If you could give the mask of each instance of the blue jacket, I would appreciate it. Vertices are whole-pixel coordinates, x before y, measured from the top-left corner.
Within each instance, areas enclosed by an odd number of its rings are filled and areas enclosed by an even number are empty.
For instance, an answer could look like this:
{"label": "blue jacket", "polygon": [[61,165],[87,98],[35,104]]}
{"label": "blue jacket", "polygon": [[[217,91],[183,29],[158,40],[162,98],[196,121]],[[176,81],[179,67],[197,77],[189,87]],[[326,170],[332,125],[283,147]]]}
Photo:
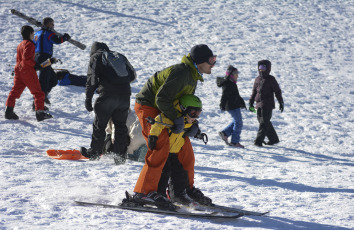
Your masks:
{"label": "blue jacket", "polygon": [[35,44],[35,53],[45,53],[50,55],[50,58],[53,54],[53,44],[60,44],[64,42],[64,41],[63,37],[61,37],[57,36],[54,32],[47,30],[43,30],[43,29],[35,33],[33,41]]}

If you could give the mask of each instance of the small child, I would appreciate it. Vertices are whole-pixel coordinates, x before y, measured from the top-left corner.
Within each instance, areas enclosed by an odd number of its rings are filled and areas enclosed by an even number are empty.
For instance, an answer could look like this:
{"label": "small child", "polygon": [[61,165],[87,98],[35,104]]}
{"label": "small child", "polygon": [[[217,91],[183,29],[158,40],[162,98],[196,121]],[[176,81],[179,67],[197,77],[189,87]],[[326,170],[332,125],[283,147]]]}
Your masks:
{"label": "small child", "polygon": [[155,117],[148,137],[148,147],[152,150],[156,148],[156,143],[161,132],[166,128],[170,135],[169,140],[170,147],[169,148],[168,158],[162,171],[158,186],[158,191],[154,191],[148,194],[136,193],[134,196],[134,201],[141,204],[152,204],[158,206],[162,203],[157,201],[153,202],[152,199],[147,199],[147,197],[154,197],[158,196],[162,199],[164,199],[168,204],[169,202],[165,196],[169,180],[170,178],[170,187],[169,189],[171,201],[181,203],[187,204],[195,201],[204,204],[209,204],[212,202],[210,198],[206,197],[200,190],[194,187],[191,188],[189,184],[188,173],[191,173],[187,170],[193,170],[194,174],[194,162],[188,162],[193,164],[193,168],[189,169],[190,166],[183,165],[179,160],[179,156],[178,154],[185,142],[185,137],[196,137],[200,132],[197,119],[200,115],[202,110],[202,104],[199,98],[193,95],[183,95],[180,99],[175,101],[174,104],[175,108],[184,116],[184,130],[180,133],[173,133],[171,129],[174,123],[163,114],[162,113]]}
{"label": "small child", "polygon": [[17,50],[16,63],[14,73],[15,73],[14,80],[14,85],[11,90],[8,97],[6,102],[5,119],[14,120],[18,120],[19,118],[14,112],[15,100],[19,98],[26,87],[30,90],[31,93],[34,97],[34,101],[37,121],[42,121],[46,119],[52,118],[52,115],[44,111],[45,110],[44,103],[45,94],[43,92],[40,85],[36,71],[35,66],[38,68],[34,59],[35,55],[35,46],[33,42],[34,35],[34,31],[32,27],[26,25],[21,28],[21,34],[24,40],[18,45]]}
{"label": "small child", "polygon": [[[217,86],[222,88],[222,93],[220,105],[220,109],[223,111],[227,111],[231,115],[233,119],[231,123],[220,132],[219,131],[219,135],[226,144],[231,146],[240,148],[244,148],[244,146],[240,144],[240,135],[242,130],[243,124],[242,119],[241,108],[246,108],[245,103],[243,99],[239,94],[238,88],[237,86],[238,72],[237,68],[236,68],[231,65],[229,65],[224,78],[220,77],[217,78]],[[231,136],[231,143],[228,142],[228,137]]]}
{"label": "small child", "polygon": [[[254,102],[256,102],[257,118],[259,123],[259,127],[257,135],[254,144],[260,147],[264,144],[269,145],[273,145],[279,143],[279,139],[277,134],[273,126],[271,121],[272,115],[272,111],[275,107],[274,94],[277,99],[279,103],[279,109],[282,113],[284,109],[284,103],[282,95],[282,92],[278,83],[274,76],[270,75],[271,69],[271,62],[268,60],[259,60],[258,63],[258,71],[259,75],[255,79],[251,95],[249,101],[249,110],[255,110],[254,106]],[[269,142],[264,142],[266,136],[269,140]]]}

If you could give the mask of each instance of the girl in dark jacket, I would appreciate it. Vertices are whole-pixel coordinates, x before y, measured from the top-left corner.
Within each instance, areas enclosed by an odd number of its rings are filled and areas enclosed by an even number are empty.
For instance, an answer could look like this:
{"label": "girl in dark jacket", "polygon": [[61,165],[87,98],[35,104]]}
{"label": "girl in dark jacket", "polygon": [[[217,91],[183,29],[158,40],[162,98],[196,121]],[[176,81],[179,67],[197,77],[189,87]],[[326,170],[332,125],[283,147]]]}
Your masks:
{"label": "girl in dark jacket", "polygon": [[[220,105],[220,109],[223,111],[227,111],[231,115],[233,119],[231,123],[220,132],[219,133],[220,137],[224,140],[226,144],[235,147],[244,148],[244,146],[240,144],[240,135],[242,130],[243,124],[242,119],[241,108],[246,108],[245,103],[243,99],[239,94],[238,88],[237,86],[238,72],[237,68],[236,68],[231,65],[229,65],[224,78],[220,77],[217,78],[217,86],[222,88],[222,95]],[[228,142],[228,137],[231,136],[231,143]]]}
{"label": "girl in dark jacket", "polygon": [[[268,60],[262,60],[258,62],[258,68],[259,76],[255,79],[252,94],[249,100],[250,110],[254,110],[254,102],[256,102],[257,116],[259,123],[259,128],[256,139],[254,143],[257,146],[262,146],[262,144],[273,145],[279,143],[279,139],[277,134],[270,120],[272,116],[272,111],[275,107],[274,94],[277,99],[279,103],[279,108],[282,113],[285,105],[282,97],[282,93],[278,83],[274,76],[270,75],[271,69],[271,62]],[[269,142],[264,142],[265,137],[268,137]]]}

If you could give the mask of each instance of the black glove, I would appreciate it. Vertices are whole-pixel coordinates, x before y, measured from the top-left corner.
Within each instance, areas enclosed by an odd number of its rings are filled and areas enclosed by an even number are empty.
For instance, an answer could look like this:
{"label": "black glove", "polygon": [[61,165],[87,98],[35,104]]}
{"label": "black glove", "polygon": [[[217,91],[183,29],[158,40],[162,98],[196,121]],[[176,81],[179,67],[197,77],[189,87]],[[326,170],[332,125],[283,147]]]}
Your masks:
{"label": "black glove", "polygon": [[156,141],[157,143],[158,138],[157,136],[149,135],[148,138],[148,147],[152,150],[154,150],[156,146]]}
{"label": "black glove", "polygon": [[51,65],[52,64],[53,64],[57,63],[57,59],[55,58],[50,58]]}
{"label": "black glove", "polygon": [[184,136],[190,136],[194,137],[198,132],[199,128],[198,121],[196,120],[194,124],[189,128],[185,131]]}
{"label": "black glove", "polygon": [[282,102],[280,103],[279,104],[279,109],[282,113],[284,109],[284,103]]}
{"label": "black glove", "polygon": [[62,64],[62,61],[59,59],[54,58],[50,58],[51,65],[52,64],[58,63]]}
{"label": "black glove", "polygon": [[65,33],[64,33],[63,37],[62,37],[64,41],[68,41],[71,37],[69,34]]}
{"label": "black glove", "polygon": [[174,125],[171,129],[172,132],[177,134],[182,132],[184,129],[184,117],[182,116],[180,117],[179,117],[175,119],[174,120]]}
{"label": "black glove", "polygon": [[36,63],[34,67],[36,71],[41,70],[43,69],[40,64]]}
{"label": "black glove", "polygon": [[85,103],[86,110],[90,112],[93,111],[92,102],[92,98],[86,98]]}

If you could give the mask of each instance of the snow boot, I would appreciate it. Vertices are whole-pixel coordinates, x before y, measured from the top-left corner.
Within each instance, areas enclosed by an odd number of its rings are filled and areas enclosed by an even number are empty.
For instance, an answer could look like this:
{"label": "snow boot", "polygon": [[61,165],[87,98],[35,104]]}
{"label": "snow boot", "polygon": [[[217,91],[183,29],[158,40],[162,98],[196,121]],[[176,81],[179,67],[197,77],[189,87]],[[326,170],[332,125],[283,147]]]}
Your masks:
{"label": "snow boot", "polygon": [[224,142],[228,145],[230,144],[228,141],[228,137],[226,135],[222,130],[220,133],[219,131],[219,135]]}
{"label": "snow boot", "polygon": [[39,122],[44,120],[52,118],[53,116],[49,113],[43,110],[37,110],[36,113],[36,118],[38,122],[39,120]]}
{"label": "snow boot", "polygon": [[244,146],[239,143],[230,143],[229,145],[233,147],[240,148],[244,148]]}
{"label": "snow boot", "polygon": [[255,145],[259,147],[262,147],[262,142],[255,141],[254,144]]}
{"label": "snow boot", "polygon": [[142,193],[135,193],[133,197],[133,201],[141,205],[146,205],[144,204],[153,205],[161,209],[168,210],[176,210],[176,206],[172,204],[172,202],[166,198],[166,197],[155,191],[153,191],[146,195]]}
{"label": "snow boot", "polygon": [[212,200],[208,197],[204,195],[201,191],[193,186],[193,188],[187,188],[186,191],[187,195],[195,201],[200,204],[205,205],[212,205]]}
{"label": "snow boot", "polygon": [[[35,104],[33,100],[32,106],[32,110],[35,111]],[[44,106],[44,111],[49,111],[49,108],[46,106]]]}
{"label": "snow boot", "polygon": [[112,155],[113,153],[113,158],[116,165],[120,165],[125,163],[126,162],[127,154],[125,153],[114,153],[113,151]]}
{"label": "snow boot", "polygon": [[96,151],[91,148],[87,149],[84,147],[80,147],[80,151],[81,155],[82,155],[90,160],[99,160],[100,156],[100,154]]}
{"label": "snow boot", "polygon": [[275,141],[270,141],[266,143],[267,142],[262,142],[266,145],[273,145],[279,143],[279,140]]}
{"label": "snow boot", "polygon": [[14,120],[18,120],[19,118],[14,112],[14,108],[12,107],[6,107],[5,112],[5,119]]}
{"label": "snow boot", "polygon": [[178,194],[175,193],[169,189],[168,191],[167,189],[167,193],[170,199],[173,203],[177,203],[185,205],[189,206],[187,205],[193,204],[194,200],[190,197],[187,195],[186,190],[182,190],[184,191]]}

